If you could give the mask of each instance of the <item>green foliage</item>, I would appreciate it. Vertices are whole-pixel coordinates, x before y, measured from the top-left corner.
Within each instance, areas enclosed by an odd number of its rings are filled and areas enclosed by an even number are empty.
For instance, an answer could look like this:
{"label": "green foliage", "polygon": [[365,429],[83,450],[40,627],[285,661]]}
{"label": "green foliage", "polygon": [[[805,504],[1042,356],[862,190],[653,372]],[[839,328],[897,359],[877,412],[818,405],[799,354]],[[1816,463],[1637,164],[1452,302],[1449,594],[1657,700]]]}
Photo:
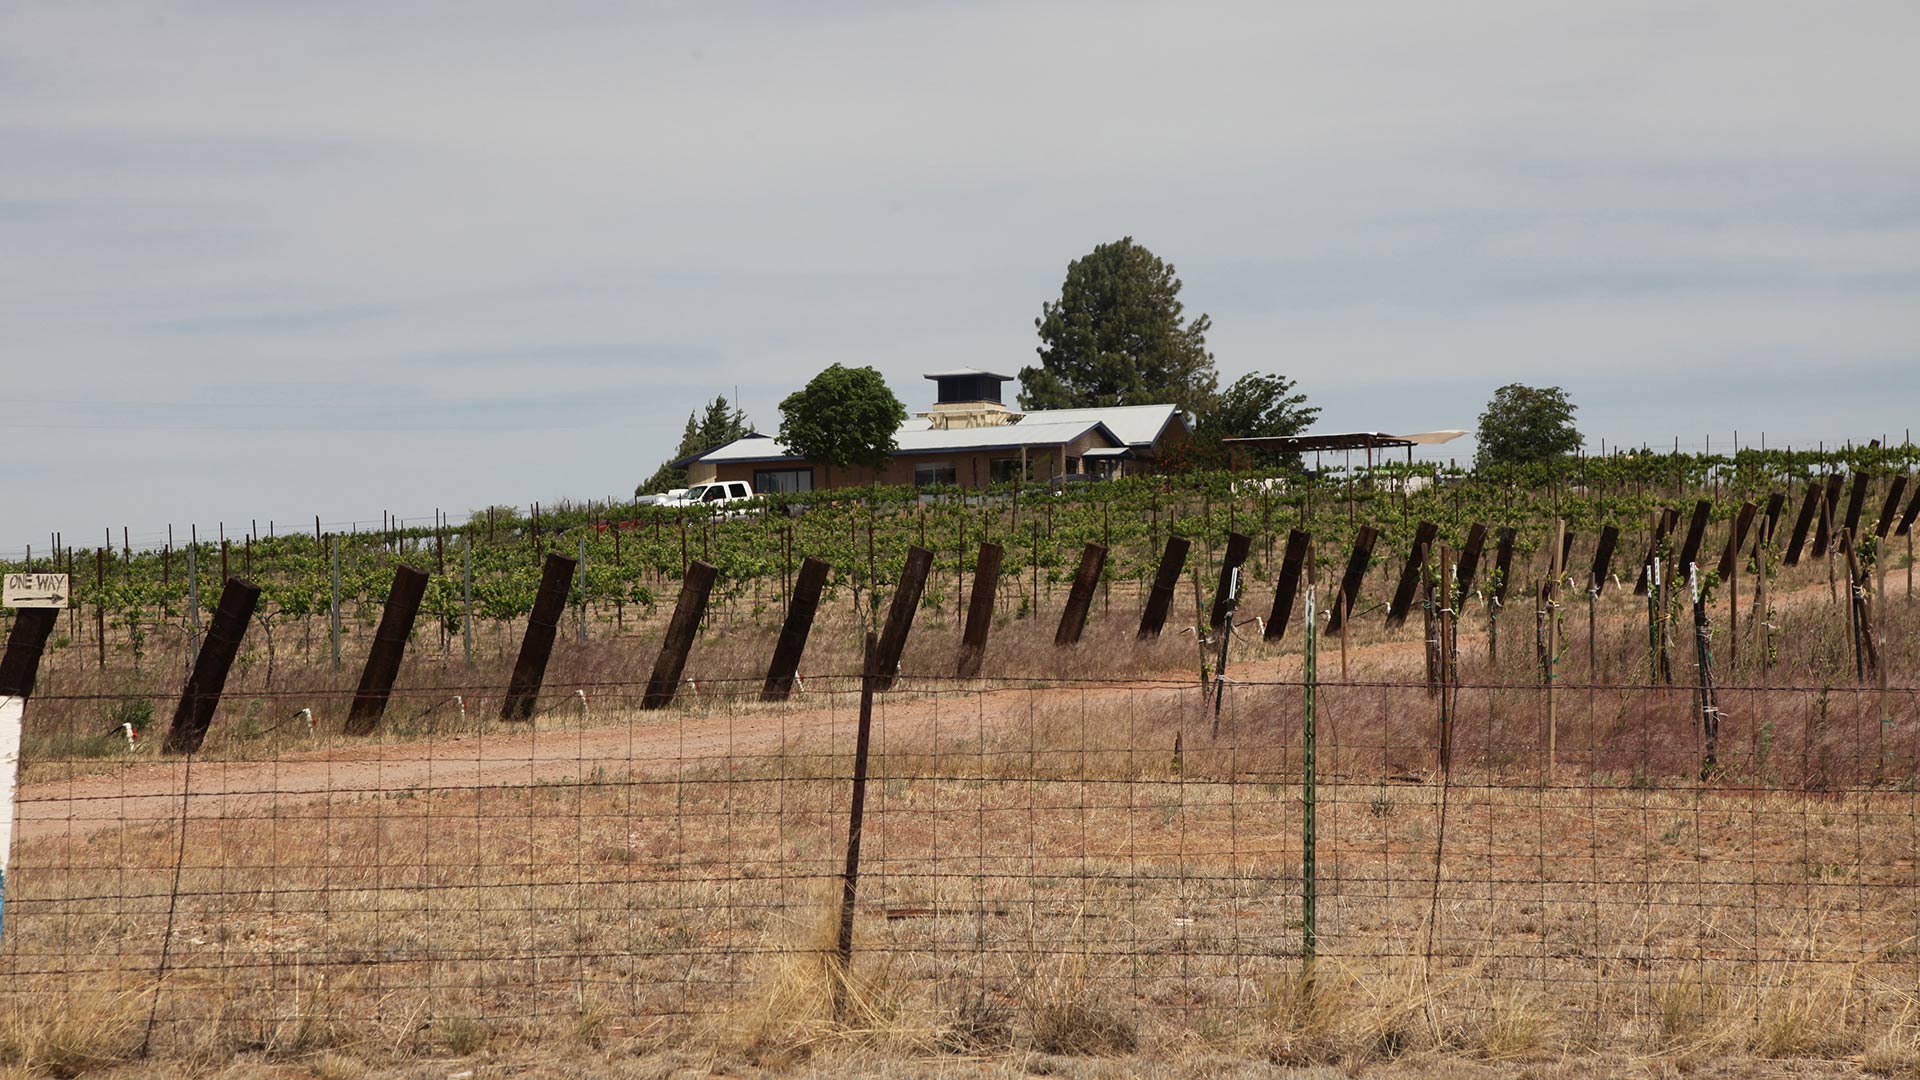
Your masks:
{"label": "green foliage", "polygon": [[848,368],[836,363],[816,375],[805,387],[782,400],[779,440],[796,455],[843,469],[855,465],[878,469],[886,465],[896,448],[895,433],[907,417],[907,411],[877,370],[870,367]]}
{"label": "green foliage", "polygon": [[1572,421],[1576,408],[1560,387],[1537,388],[1515,383],[1499,388],[1479,419],[1476,467],[1549,463],[1577,452],[1583,442]]}
{"label": "green foliage", "polygon": [[1038,320],[1040,366],[1021,369],[1020,407],[1032,409],[1173,403],[1192,415],[1204,414],[1212,403],[1217,382],[1213,356],[1206,350],[1205,335],[1211,324],[1205,313],[1183,324],[1179,281],[1172,266],[1129,238],[1097,246],[1092,253],[1070,263],[1059,300],[1046,302]]}
{"label": "green foliage", "polygon": [[725,395],[717,395],[707,405],[698,420],[690,412],[681,439],[672,456],[660,465],[653,475],[636,487],[634,495],[662,492],[687,485],[687,469],[674,467],[673,462],[710,451],[751,434],[753,429],[744,411],[730,404]]}
{"label": "green foliage", "polygon": [[[1229,464],[1229,456],[1223,440],[1234,437],[1281,437],[1301,434],[1318,419],[1320,408],[1309,405],[1305,394],[1296,392],[1296,382],[1281,375],[1252,372],[1233,382],[1200,417],[1195,426],[1193,443],[1182,456],[1195,463],[1218,468]],[[1240,457],[1242,464],[1297,467],[1299,455],[1262,451],[1243,451]]]}

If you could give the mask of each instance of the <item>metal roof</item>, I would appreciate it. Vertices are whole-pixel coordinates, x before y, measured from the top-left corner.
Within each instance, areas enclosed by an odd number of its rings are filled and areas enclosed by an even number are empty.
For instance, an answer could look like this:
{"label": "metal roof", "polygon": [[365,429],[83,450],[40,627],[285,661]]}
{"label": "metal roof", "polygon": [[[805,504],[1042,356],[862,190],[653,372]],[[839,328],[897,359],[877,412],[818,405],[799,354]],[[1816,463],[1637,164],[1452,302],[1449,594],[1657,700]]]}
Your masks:
{"label": "metal roof", "polygon": [[1465,431],[1437,431],[1405,435],[1396,435],[1380,432],[1319,433],[1294,436],[1259,436],[1226,438],[1223,442],[1236,446],[1273,449],[1285,452],[1307,452],[1410,447],[1417,444],[1443,443],[1465,435]]}
{"label": "metal roof", "polygon": [[936,380],[944,378],[971,377],[986,377],[1004,381],[1012,381],[1015,377],[974,368],[964,367],[940,372],[928,373],[922,377],[931,380]]}
{"label": "metal roof", "polygon": [[1026,413],[1020,424],[1082,422],[1100,422],[1113,432],[1122,443],[1136,448],[1152,446],[1178,415],[1178,406],[1171,404],[1142,405],[1037,410]]}
{"label": "metal roof", "polygon": [[[1091,432],[1098,432],[1110,445],[1124,445],[1108,425],[1093,421],[1074,421],[1062,423],[1023,423],[956,429],[916,429],[903,426],[895,435],[896,455],[989,450],[1041,446],[1050,447],[1072,442]],[[710,464],[770,461],[803,461],[772,437],[756,433],[705,453],[674,463],[677,468],[696,461]]]}

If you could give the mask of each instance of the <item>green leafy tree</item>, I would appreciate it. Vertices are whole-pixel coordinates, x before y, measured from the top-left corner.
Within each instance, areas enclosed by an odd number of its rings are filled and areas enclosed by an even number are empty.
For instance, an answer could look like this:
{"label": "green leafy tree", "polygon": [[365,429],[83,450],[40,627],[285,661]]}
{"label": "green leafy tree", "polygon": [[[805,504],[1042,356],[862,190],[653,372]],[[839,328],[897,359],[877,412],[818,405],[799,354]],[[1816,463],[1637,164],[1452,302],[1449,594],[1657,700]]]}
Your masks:
{"label": "green leafy tree", "polygon": [[1038,320],[1040,366],[1021,369],[1020,407],[1034,409],[1172,403],[1193,415],[1203,414],[1211,405],[1218,382],[1212,354],[1206,350],[1205,335],[1211,324],[1205,313],[1184,323],[1176,269],[1127,237],[1117,242],[1100,245],[1089,254],[1070,263],[1059,300],[1046,302]]}
{"label": "green leafy tree", "polygon": [[[1257,436],[1291,436],[1304,432],[1318,419],[1320,408],[1309,405],[1305,394],[1297,392],[1296,382],[1281,375],[1252,372],[1235,381],[1197,418],[1191,443],[1170,456],[1166,466],[1180,470],[1226,467],[1233,458],[1224,442],[1227,438]],[[1298,455],[1246,449],[1237,458],[1242,465],[1297,465]]]}
{"label": "green leafy tree", "polygon": [[870,367],[848,368],[836,363],[815,376],[805,387],[781,401],[782,420],[778,439],[796,455],[834,467],[862,466],[876,470],[886,466],[897,446],[895,435],[908,413],[877,370]]}
{"label": "green leafy tree", "polygon": [[635,495],[661,492],[686,485],[688,472],[683,468],[675,468],[672,463],[706,452],[751,434],[754,429],[744,411],[732,405],[724,395],[715,395],[698,418],[690,412],[679,444],[671,457],[660,465],[653,475],[636,487]]}
{"label": "green leafy tree", "polygon": [[1499,388],[1478,420],[1476,467],[1548,463],[1580,450],[1583,438],[1572,423],[1576,408],[1560,387],[1537,388],[1515,383]]}

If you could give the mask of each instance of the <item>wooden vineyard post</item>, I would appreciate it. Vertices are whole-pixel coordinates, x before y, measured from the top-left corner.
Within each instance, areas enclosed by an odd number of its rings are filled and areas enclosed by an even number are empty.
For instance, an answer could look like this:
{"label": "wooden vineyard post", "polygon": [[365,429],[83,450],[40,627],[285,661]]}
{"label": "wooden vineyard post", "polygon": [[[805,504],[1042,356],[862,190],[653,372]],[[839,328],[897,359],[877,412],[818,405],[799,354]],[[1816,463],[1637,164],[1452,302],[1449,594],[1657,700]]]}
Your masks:
{"label": "wooden vineyard post", "polygon": [[511,722],[531,722],[557,633],[558,622],[564,612],[569,584],[574,571],[574,559],[551,552],[545,558],[542,577],[502,706],[500,720]]}
{"label": "wooden vineyard post", "polygon": [[1419,522],[1396,590],[1390,603],[1386,617],[1386,626],[1391,629],[1403,625],[1412,605],[1416,592],[1421,582],[1430,546],[1437,535],[1438,528],[1435,523],[1423,520]]}
{"label": "wooden vineyard post", "polygon": [[857,901],[859,868],[874,701],[880,679],[876,636],[870,631],[866,635],[852,783],[852,788],[835,953],[837,969],[833,987],[834,1013],[836,1017],[845,1014],[845,993],[850,981],[855,911]]}
{"label": "wooden vineyard post", "polygon": [[1338,634],[1342,638],[1343,678],[1347,675],[1344,667],[1346,652],[1344,627],[1360,592],[1378,534],[1371,525],[1360,525],[1356,530],[1352,549],[1335,604],[1329,615],[1328,634]]}
{"label": "wooden vineyard post", "polygon": [[786,616],[763,685],[761,699],[768,702],[783,701],[790,696],[810,633],[830,566],[825,560],[810,555],[803,561],[787,607]]}
{"label": "wooden vineyard post", "polygon": [[1233,531],[1228,537],[1220,568],[1213,602],[1209,616],[1209,628],[1217,630],[1223,627],[1237,601],[1229,595],[1230,582],[1237,579],[1238,572],[1251,550],[1251,536]]}
{"label": "wooden vineyard post", "polygon": [[345,734],[359,736],[371,735],[377,728],[386,708],[429,579],[427,574],[407,565],[395,566],[394,577],[375,637],[366,659],[360,681],[345,727]]}
{"label": "wooden vineyard post", "polygon": [[973,586],[969,596],[968,611],[955,675],[962,678],[976,677],[980,671],[991,628],[1004,549],[998,543],[982,542],[978,550]]}
{"label": "wooden vineyard post", "polygon": [[1191,543],[1188,538],[1169,534],[1143,613],[1137,636],[1141,641],[1157,638],[1162,630],[1187,560]]}
{"label": "wooden vineyard post", "polygon": [[1799,561],[1822,496],[1822,488],[1819,482],[1810,480],[1794,523],[1783,559],[1783,566],[1796,567]]}
{"label": "wooden vineyard post", "polygon": [[[1593,562],[1590,570],[1588,590],[1589,598],[1589,663],[1588,680],[1591,685],[1602,680],[1597,665],[1597,600],[1603,591],[1610,572],[1611,559],[1618,543],[1619,530],[1616,526],[1608,525],[1603,527],[1597,543]],[[1592,694],[1590,688],[1589,699],[1591,705]]]}
{"label": "wooden vineyard post", "polygon": [[226,582],[202,647],[196,658],[183,695],[176,709],[164,747],[167,752],[193,754],[200,749],[219,703],[229,671],[257,606],[260,589],[242,578],[229,578]]}
{"label": "wooden vineyard post", "polygon": [[1298,529],[1292,529],[1289,534],[1272,609],[1264,630],[1264,639],[1275,642],[1282,640],[1293,609],[1301,580],[1303,565],[1307,560],[1311,543],[1311,535]]}
{"label": "wooden vineyard post", "polygon": [[1074,645],[1080,641],[1089,613],[1091,602],[1103,570],[1108,550],[1103,544],[1087,543],[1057,629],[1054,645],[1059,646]]}
{"label": "wooden vineyard post", "polygon": [[1466,596],[1472,591],[1488,530],[1484,523],[1475,522],[1470,526],[1466,542],[1460,554],[1455,579],[1455,589],[1459,607],[1464,609]]}
{"label": "wooden vineyard post", "polygon": [[918,545],[910,545],[901,576],[891,600],[887,619],[879,639],[876,674],[879,690],[890,690],[894,684],[915,615],[920,603],[931,568],[933,556],[931,551]]}
{"label": "wooden vineyard post", "polygon": [[1697,561],[1711,513],[1713,504],[1710,500],[1701,499],[1697,502],[1680,552],[1674,564],[1679,567],[1689,567]]}
{"label": "wooden vineyard post", "polygon": [[1847,532],[1857,542],[1862,534],[1859,525],[1872,475],[1866,472],[1857,472],[1852,475],[1844,526]]}
{"label": "wooden vineyard post", "polygon": [[1874,534],[1877,540],[1885,540],[1897,518],[1901,499],[1909,479],[1906,474],[1897,474],[1892,477],[1876,526]]}
{"label": "wooden vineyard post", "polygon": [[[717,576],[717,567],[700,560],[694,560],[689,564],[676,605],[668,626],[642,701],[642,709],[655,710],[668,706],[675,698],[693,642],[697,635]],[[564,601],[564,581],[560,595]]]}
{"label": "wooden vineyard post", "polygon": [[23,700],[30,697],[36,684],[39,665],[45,646],[58,622],[57,608],[21,608],[16,610],[13,624],[9,632],[4,653],[0,653],[0,697],[10,697]]}

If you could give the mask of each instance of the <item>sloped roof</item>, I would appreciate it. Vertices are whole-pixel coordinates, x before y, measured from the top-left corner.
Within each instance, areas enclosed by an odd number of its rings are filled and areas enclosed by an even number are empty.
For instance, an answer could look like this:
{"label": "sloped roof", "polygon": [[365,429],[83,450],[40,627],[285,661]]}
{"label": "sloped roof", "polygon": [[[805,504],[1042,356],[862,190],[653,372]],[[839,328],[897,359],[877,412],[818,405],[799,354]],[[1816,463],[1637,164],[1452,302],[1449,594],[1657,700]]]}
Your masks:
{"label": "sloped roof", "polygon": [[1135,447],[1149,446],[1157,441],[1179,414],[1178,406],[1171,404],[1076,408],[1029,411],[1019,424],[1097,422],[1102,423],[1117,436],[1122,443]]}
{"label": "sloped roof", "polygon": [[[1032,417],[1052,415],[1040,412],[1017,424],[955,429],[935,429],[905,425],[896,432],[897,455],[959,451],[972,451],[1060,445],[1074,441],[1091,432],[1098,432],[1110,445],[1125,445],[1110,427],[1096,420],[1032,423]],[[710,464],[771,461],[803,461],[775,439],[756,433],[715,449],[674,463],[679,468],[696,461]]]}

